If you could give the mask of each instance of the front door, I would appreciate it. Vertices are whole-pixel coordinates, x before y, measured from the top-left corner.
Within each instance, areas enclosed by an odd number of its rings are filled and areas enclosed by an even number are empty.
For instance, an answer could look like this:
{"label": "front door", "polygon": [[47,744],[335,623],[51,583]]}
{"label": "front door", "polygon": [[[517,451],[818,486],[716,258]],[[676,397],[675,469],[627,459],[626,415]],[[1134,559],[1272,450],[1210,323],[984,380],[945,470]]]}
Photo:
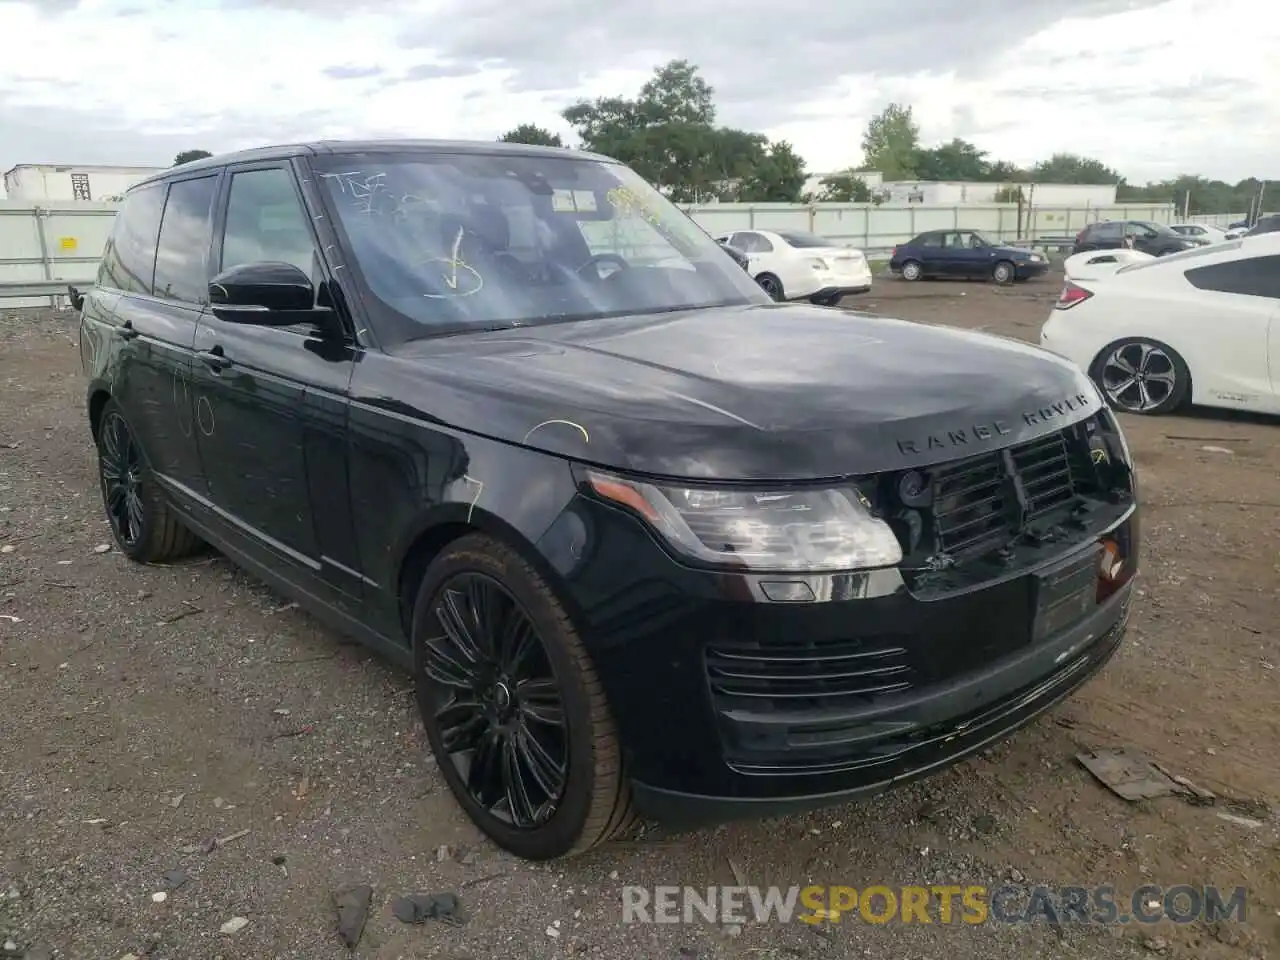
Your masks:
{"label": "front door", "polygon": [[973,231],[959,231],[949,234],[948,261],[951,275],[968,278],[985,277],[989,276],[994,265],[995,255],[993,248],[989,247]]}
{"label": "front door", "polygon": [[[347,391],[353,367],[351,345],[334,342],[312,324],[277,327],[230,322],[210,311],[203,316],[196,334],[193,366],[195,426],[210,497],[219,519],[255,558],[280,570],[292,581],[348,609],[360,592],[345,473]],[[215,236],[214,273],[245,263],[272,261],[295,264],[319,281],[322,275],[315,237],[291,166],[287,163],[230,167]]]}

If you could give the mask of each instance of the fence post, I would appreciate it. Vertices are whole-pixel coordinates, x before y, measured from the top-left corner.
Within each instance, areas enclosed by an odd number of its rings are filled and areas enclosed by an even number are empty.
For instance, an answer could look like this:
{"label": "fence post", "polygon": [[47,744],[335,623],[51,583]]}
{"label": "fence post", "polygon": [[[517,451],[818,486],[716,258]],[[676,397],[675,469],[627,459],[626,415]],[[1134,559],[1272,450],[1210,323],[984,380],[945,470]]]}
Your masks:
{"label": "fence post", "polygon": [[754,205],[748,205],[748,229],[755,229],[755,209]]}
{"label": "fence post", "polygon": [[[33,211],[40,252],[42,270],[45,280],[52,281],[53,277],[52,265],[50,257],[48,241],[45,230],[46,213],[42,207],[37,205],[33,207]],[[57,295],[49,297],[50,305],[54,310],[58,308],[60,299]]]}

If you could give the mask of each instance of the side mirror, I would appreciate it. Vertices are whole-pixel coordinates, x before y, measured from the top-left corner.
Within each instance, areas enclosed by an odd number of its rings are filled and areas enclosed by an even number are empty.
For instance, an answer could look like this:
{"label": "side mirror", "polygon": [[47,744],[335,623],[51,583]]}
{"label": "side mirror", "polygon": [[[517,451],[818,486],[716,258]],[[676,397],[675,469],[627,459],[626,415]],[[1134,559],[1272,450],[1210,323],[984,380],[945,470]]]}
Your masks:
{"label": "side mirror", "polygon": [[275,326],[285,326],[306,320],[314,310],[316,301],[315,290],[308,275],[295,265],[282,262],[258,262],[235,266],[221,273],[210,282],[208,290],[211,309],[219,318],[236,322]]}

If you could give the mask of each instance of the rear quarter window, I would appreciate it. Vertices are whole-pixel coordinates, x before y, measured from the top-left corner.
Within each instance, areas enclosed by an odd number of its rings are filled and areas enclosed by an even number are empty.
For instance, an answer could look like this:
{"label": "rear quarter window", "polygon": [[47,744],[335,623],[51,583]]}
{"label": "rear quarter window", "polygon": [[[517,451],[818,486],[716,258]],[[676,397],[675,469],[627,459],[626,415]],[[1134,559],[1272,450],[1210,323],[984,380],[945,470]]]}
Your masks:
{"label": "rear quarter window", "polygon": [[133,190],[126,197],[115,218],[110,239],[105,250],[99,273],[99,285],[128,293],[148,295],[152,293],[157,241],[165,199],[166,184],[156,183]]}
{"label": "rear quarter window", "polygon": [[1187,270],[1185,274],[1187,280],[1198,289],[1280,300],[1280,256],[1258,256],[1198,267]]}

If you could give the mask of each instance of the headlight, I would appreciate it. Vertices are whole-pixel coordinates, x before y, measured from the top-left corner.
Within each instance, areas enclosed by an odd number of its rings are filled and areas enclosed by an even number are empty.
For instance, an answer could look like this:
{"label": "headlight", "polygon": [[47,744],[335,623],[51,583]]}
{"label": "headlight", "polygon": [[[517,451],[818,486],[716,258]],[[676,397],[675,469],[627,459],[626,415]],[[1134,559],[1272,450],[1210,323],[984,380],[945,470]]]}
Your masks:
{"label": "headlight", "polygon": [[761,571],[827,571],[865,569],[896,565],[902,558],[900,542],[886,523],[872,515],[869,503],[856,488],[809,490],[737,490],[690,487],[657,486],[589,469],[584,471],[585,481],[598,496],[636,512],[677,552],[702,563]]}

